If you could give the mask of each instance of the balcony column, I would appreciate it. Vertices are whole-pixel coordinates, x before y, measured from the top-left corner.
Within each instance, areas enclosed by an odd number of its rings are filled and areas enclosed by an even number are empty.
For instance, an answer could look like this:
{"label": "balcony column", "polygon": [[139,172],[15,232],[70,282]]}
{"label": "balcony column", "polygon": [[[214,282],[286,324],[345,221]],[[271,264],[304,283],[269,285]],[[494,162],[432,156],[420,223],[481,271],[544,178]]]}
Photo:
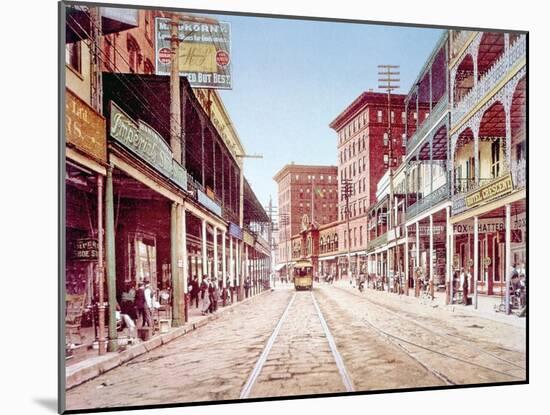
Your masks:
{"label": "balcony column", "polygon": [[238,288],[237,295],[238,300],[240,300],[241,299],[242,283],[243,282],[241,276],[241,256],[242,258],[241,249],[241,243],[237,238],[235,241],[235,266],[236,284]]}
{"label": "balcony column", "polygon": [[479,149],[479,125],[474,131],[474,181],[476,185],[476,187],[479,185],[480,181],[480,170]]}
{"label": "balcony column", "polygon": [[116,309],[116,263],[114,205],[113,179],[112,175],[113,166],[107,167],[107,174],[105,188],[105,251],[106,273],[109,324],[108,325],[108,335],[107,352],[116,352],[118,348],[118,336],[116,326],[116,317],[115,313]]}
{"label": "balcony column", "polygon": [[[478,66],[477,62],[478,54],[479,42],[472,41],[472,45],[474,48],[472,52],[473,67],[474,77],[474,84],[473,88],[477,87],[478,79]],[[480,34],[479,32],[478,36],[482,36],[481,32]]]}
{"label": "balcony column", "polygon": [[[235,277],[233,265],[233,238],[230,234],[229,237],[229,278],[231,279],[232,283],[235,281]],[[235,288],[237,288],[236,285],[235,283]]]}
{"label": "balcony column", "polygon": [[430,195],[433,191],[433,142],[434,134],[433,132],[430,136],[429,145],[430,169]]}
{"label": "balcony column", "polygon": [[416,229],[416,260],[414,276],[414,282],[415,296],[418,297],[419,295],[419,290],[420,288],[418,282],[418,275],[417,271],[420,267],[420,243],[419,226],[419,222],[417,221],[415,225]]}
{"label": "balcony column", "polygon": [[222,239],[222,271],[223,287],[227,289],[227,263],[226,242],[226,232],[223,228],[221,233]]}
{"label": "balcony column", "polygon": [[504,151],[505,171],[511,171],[511,146],[512,142],[511,121],[511,96],[510,99],[510,105],[505,105],[505,134],[506,134],[504,146]]}
{"label": "balcony column", "polygon": [[201,223],[202,223],[201,230],[201,244],[202,266],[202,275],[199,275],[199,285],[202,281],[203,276],[208,276],[208,271],[207,264],[208,266],[207,249],[207,231],[206,220],[202,218]]}
{"label": "balcony column", "polygon": [[452,245],[453,235],[452,236],[453,230],[452,225],[450,222],[450,206],[446,206],[446,235],[447,239],[446,250],[446,282],[447,286],[446,293],[447,293],[446,304],[452,303],[453,294],[453,282],[452,261],[453,249]]}
{"label": "balcony column", "polygon": [[474,216],[474,257],[474,280],[473,284],[474,292],[474,296],[473,305],[476,310],[478,306],[478,284],[479,262],[479,256],[478,223],[479,219],[478,216]]}
{"label": "balcony column", "polygon": [[[179,231],[181,235],[181,243],[180,250],[182,257],[183,290],[183,294],[179,296],[183,298],[183,311],[184,321],[187,322],[188,320],[188,282],[189,272],[188,265],[189,267],[187,246],[186,215],[186,210],[183,205],[181,208],[181,214],[179,226]],[[174,298],[178,295],[174,288]]]}
{"label": "balcony column", "polygon": [[219,279],[219,275],[218,271],[219,269],[218,254],[218,230],[216,226],[213,226],[213,256],[214,254],[213,263],[213,278],[217,280]]}
{"label": "balcony column", "polygon": [[434,260],[433,255],[433,214],[430,214],[429,219],[430,228],[429,241],[429,250],[430,248],[429,257],[429,262],[430,260],[429,266],[430,280],[429,278],[430,293],[432,300],[434,297],[434,271],[433,264]]}
{"label": "balcony column", "polygon": [[182,313],[180,297],[181,293],[183,275],[180,272],[180,265],[183,265],[181,257],[179,256],[181,251],[181,232],[178,231],[181,225],[181,207],[182,206],[173,201],[171,205],[170,226],[170,248],[171,270],[172,300],[172,308],[173,312],[172,325],[176,327],[182,325],[184,319]]}
{"label": "balcony column", "polygon": [[408,226],[405,226],[405,265],[405,280],[406,282],[405,293],[408,297],[409,293],[409,252],[408,231]]}
{"label": "balcony column", "polygon": [[510,296],[511,272],[512,268],[511,259],[511,205],[506,203],[505,208],[505,273],[505,309],[507,314],[511,314],[510,300]]}

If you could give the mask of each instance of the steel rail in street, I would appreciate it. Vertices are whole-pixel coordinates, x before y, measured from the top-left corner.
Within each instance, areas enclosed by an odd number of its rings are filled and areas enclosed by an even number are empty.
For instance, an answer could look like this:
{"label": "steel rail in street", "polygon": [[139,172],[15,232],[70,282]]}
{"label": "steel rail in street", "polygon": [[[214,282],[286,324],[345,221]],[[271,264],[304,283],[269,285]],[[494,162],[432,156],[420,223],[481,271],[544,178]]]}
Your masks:
{"label": "steel rail in street", "polygon": [[[471,341],[462,337],[446,332],[439,332],[426,326],[419,322],[396,312],[393,308],[379,303],[371,299],[364,297],[359,294],[347,291],[352,295],[362,298],[368,302],[403,320],[407,321],[425,330],[442,338],[449,337],[449,338],[458,339],[463,346],[473,351],[485,354],[495,359],[520,369],[524,370],[527,369],[523,366],[485,350],[477,346],[473,345]],[[518,351],[517,351],[517,353],[523,353]]]}
{"label": "steel rail in street", "polygon": [[345,367],[345,365],[341,356],[337,349],[337,347],[333,337],[324,318],[315,298],[313,292],[311,292],[311,297],[316,310],[320,321],[322,326],[330,348],[343,381],[345,387],[347,392],[353,392],[354,388],[353,383]]}
{"label": "steel rail in street", "polygon": [[259,375],[267,359],[269,353],[275,341],[283,323],[288,315],[288,312],[292,305],[296,297],[296,293],[294,293],[292,297],[284,311],[279,321],[272,334],[268,340],[256,364],[242,390],[240,395],[240,399],[245,399],[249,397],[251,391],[253,386]]}
{"label": "steel rail in street", "polygon": [[[448,384],[456,384],[455,382],[423,362],[400,344],[398,342],[406,343],[413,346],[442,356],[454,360],[489,371],[520,380],[523,380],[512,374],[467,360],[445,353],[389,333],[372,323],[367,317],[363,317],[363,323],[367,326],[369,326],[390,340],[391,342],[416,361],[423,367]],[[391,309],[372,300],[367,298],[343,289],[342,291],[348,292],[350,294],[362,298],[368,302],[406,321],[408,321],[422,328],[443,338],[446,336],[451,337],[451,335],[438,333],[413,320],[400,315]],[[480,351],[488,355],[505,363],[524,370],[524,368],[514,363],[481,349],[475,348],[467,344],[464,344],[465,340],[462,340],[462,345],[471,350]]]}

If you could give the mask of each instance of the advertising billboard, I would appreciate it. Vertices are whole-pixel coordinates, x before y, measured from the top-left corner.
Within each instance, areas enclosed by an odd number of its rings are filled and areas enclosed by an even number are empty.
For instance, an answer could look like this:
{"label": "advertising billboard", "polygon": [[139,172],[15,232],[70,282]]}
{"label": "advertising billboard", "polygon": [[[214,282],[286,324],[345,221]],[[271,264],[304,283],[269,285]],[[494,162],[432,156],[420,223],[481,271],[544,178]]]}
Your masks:
{"label": "advertising billboard", "polygon": [[[232,89],[230,37],[230,24],[225,22],[219,22],[215,24],[195,23],[182,21],[179,25],[178,31],[180,41],[178,53],[180,75],[187,77],[191,86],[197,88]],[[155,54],[156,60],[156,74],[161,75],[169,75],[171,58],[170,31],[170,18],[156,18],[155,22],[156,44]]]}

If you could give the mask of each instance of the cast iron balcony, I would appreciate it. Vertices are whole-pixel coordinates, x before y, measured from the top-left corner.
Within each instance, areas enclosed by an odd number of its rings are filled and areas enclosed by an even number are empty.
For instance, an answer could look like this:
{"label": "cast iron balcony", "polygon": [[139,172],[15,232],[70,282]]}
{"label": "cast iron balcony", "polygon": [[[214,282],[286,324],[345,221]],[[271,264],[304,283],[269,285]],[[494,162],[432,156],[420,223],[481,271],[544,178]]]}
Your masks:
{"label": "cast iron balcony", "polygon": [[[472,88],[458,103],[454,103],[454,107],[451,111],[451,122],[453,126],[458,125],[467,114],[504,78],[510,69],[511,69],[526,56],[526,35],[520,35],[510,47],[500,57]],[[484,35],[480,32],[478,36]]]}

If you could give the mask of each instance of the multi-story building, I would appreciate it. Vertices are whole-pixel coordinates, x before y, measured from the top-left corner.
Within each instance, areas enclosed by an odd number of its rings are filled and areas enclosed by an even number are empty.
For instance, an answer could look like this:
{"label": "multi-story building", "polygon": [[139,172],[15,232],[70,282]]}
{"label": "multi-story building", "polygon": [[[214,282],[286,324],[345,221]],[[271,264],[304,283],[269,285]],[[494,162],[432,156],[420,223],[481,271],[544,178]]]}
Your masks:
{"label": "multi-story building", "polygon": [[[349,199],[349,235],[347,220],[346,201],[342,193],[342,185],[338,190],[338,219],[340,223],[338,231],[340,269],[347,276],[347,254],[349,248],[351,263],[351,272],[356,272],[366,267],[367,229],[367,216],[370,205],[376,201],[376,185],[389,166],[389,147],[391,138],[393,151],[392,161],[395,166],[402,161],[405,153],[405,95],[393,94],[388,103],[388,95],[384,93],[364,92],[330,123],[330,127],[337,132],[338,166],[338,175],[339,181],[351,180],[353,191]],[[391,132],[388,130],[391,123]]]}
{"label": "multi-story building", "polygon": [[283,270],[293,259],[292,238],[301,232],[312,227],[318,229],[319,227],[337,220],[338,204],[338,189],[337,166],[321,166],[299,165],[291,163],[284,166],[274,177],[278,187],[279,224],[278,262],[276,269],[282,274],[289,275]]}
{"label": "multi-story building", "polygon": [[[106,315],[100,313],[108,327],[108,335],[99,328],[100,352],[118,348],[115,311],[117,301],[128,287],[147,279],[173,326],[182,324],[188,316],[186,296],[188,277],[209,275],[224,284],[235,284],[238,298],[245,278],[250,278],[252,294],[266,288],[270,267],[270,249],[267,236],[269,218],[242,173],[242,156],[245,152],[226,109],[215,91],[209,94],[208,110],[184,76],[180,78],[179,100],[179,118],[170,112],[171,94],[170,77],[151,74],[137,54],[134,66],[126,53],[135,49],[128,43],[112,43],[112,55],[129,58],[130,65],[106,65],[106,38],[116,36],[131,40],[129,33],[138,44],[148,44],[151,17],[147,11],[75,6],[70,4],[66,9],[66,88],[65,103],[66,173],[63,177],[65,186],[66,231],[65,246],[67,260],[65,264],[66,294],[79,329],[91,321],[84,307],[97,304],[102,295],[101,304],[107,304]],[[79,344],[83,336],[66,331],[68,343]],[[173,134],[172,123],[175,119],[183,134]]]}
{"label": "multi-story building", "polygon": [[406,99],[406,161],[394,172],[394,211],[387,219],[388,176],[381,179],[377,203],[371,207],[369,233],[370,272],[390,278],[402,269],[405,273],[405,287],[415,287],[418,296],[419,278],[429,280],[432,294],[439,289],[447,292],[447,301],[457,301],[456,285],[451,283],[454,274],[463,271],[470,276],[469,286],[476,306],[478,295],[496,295],[505,297],[508,304],[510,279],[514,268],[520,273],[526,273],[526,143],[526,35],[522,33],[451,31],[443,35],[422,69]]}
{"label": "multi-story building", "polygon": [[449,136],[452,201],[452,213],[453,235],[452,240],[453,266],[463,268],[470,272],[472,279],[470,286],[474,293],[474,303],[478,294],[503,295],[508,299],[510,277],[513,266],[525,273],[527,232],[526,221],[526,188],[527,144],[526,121],[527,71],[526,61],[527,34],[521,33],[450,31],[451,53],[449,64],[451,120]]}

